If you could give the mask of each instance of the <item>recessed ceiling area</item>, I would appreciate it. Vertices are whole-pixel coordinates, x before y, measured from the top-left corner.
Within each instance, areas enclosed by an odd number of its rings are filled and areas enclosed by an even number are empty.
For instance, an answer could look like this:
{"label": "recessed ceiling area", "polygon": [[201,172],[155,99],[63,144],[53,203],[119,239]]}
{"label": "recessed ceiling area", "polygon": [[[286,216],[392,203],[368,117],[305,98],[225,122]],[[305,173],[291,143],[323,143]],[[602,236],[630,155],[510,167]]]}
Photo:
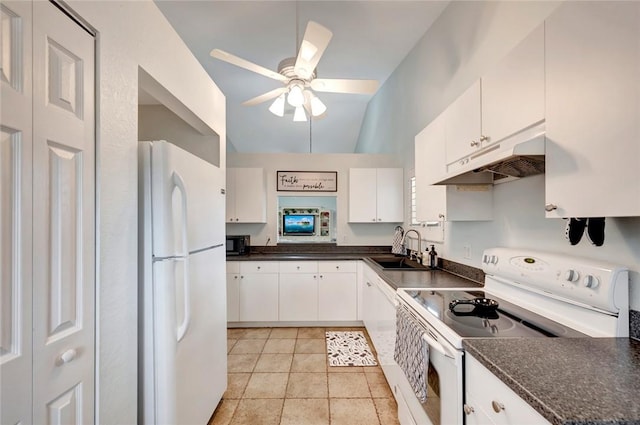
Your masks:
{"label": "recessed ceiling area", "polygon": [[317,67],[318,78],[375,79],[382,85],[444,9],[449,2],[432,1],[171,1],[156,0],[157,5],[225,95],[227,100],[227,136],[231,151],[244,152],[277,152],[350,153],[354,152],[367,104],[373,95],[329,93],[315,93],[328,108],[323,118],[293,123],[293,108],[286,108],[284,117],[278,117],[269,112],[270,101],[253,106],[241,106],[243,102],[274,89],[282,87],[282,83],[211,57],[209,52],[215,47],[276,72],[280,61],[297,55],[296,38],[302,40],[307,22],[312,20],[329,29],[333,36]]}

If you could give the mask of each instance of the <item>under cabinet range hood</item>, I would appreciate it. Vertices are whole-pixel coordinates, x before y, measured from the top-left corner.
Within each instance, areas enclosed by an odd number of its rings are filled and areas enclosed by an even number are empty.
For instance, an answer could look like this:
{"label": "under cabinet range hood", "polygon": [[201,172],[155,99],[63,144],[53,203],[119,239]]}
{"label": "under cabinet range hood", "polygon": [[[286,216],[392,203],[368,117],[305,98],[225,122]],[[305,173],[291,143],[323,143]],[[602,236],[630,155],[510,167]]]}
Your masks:
{"label": "under cabinet range hood", "polygon": [[503,140],[492,144],[446,166],[447,173],[434,184],[441,185],[490,184],[507,182],[521,178],[544,173],[545,169],[545,141],[544,122]]}

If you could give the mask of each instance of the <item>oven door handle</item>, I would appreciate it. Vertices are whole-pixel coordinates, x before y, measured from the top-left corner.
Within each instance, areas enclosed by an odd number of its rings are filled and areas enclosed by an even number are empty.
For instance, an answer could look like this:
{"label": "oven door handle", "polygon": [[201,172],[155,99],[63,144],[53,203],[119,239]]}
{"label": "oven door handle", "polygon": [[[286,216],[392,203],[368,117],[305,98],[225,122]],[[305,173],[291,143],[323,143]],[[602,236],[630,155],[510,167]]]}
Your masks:
{"label": "oven door handle", "polygon": [[421,337],[428,343],[430,347],[434,349],[441,354],[449,358],[454,359],[456,358],[446,350],[444,346],[432,337],[426,333]]}

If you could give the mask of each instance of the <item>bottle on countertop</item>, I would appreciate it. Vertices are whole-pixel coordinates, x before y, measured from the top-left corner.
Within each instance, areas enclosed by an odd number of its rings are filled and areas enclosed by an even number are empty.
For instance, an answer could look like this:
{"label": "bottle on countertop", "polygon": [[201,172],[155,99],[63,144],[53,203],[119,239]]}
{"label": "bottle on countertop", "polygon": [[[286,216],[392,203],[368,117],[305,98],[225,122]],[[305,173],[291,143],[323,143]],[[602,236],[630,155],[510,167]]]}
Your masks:
{"label": "bottle on countertop", "polygon": [[428,253],[429,259],[429,267],[433,269],[436,269],[438,265],[438,255],[435,249],[434,245],[431,245],[431,249]]}

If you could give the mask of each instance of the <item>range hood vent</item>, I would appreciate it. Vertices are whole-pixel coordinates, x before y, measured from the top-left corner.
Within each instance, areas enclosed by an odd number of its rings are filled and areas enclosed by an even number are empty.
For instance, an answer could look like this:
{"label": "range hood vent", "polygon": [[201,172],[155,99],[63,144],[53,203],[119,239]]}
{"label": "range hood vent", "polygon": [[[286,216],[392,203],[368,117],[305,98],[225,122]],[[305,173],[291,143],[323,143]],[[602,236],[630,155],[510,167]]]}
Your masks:
{"label": "range hood vent", "polygon": [[490,172],[494,174],[493,178],[494,182],[499,181],[505,178],[521,178],[545,173],[545,159],[544,155],[535,155],[523,156],[525,155],[510,157],[497,163],[478,168],[473,172]]}
{"label": "range hood vent", "polygon": [[434,184],[444,185],[487,184],[500,183],[545,173],[545,146],[544,121],[516,135],[487,147],[447,166],[447,174]]}

